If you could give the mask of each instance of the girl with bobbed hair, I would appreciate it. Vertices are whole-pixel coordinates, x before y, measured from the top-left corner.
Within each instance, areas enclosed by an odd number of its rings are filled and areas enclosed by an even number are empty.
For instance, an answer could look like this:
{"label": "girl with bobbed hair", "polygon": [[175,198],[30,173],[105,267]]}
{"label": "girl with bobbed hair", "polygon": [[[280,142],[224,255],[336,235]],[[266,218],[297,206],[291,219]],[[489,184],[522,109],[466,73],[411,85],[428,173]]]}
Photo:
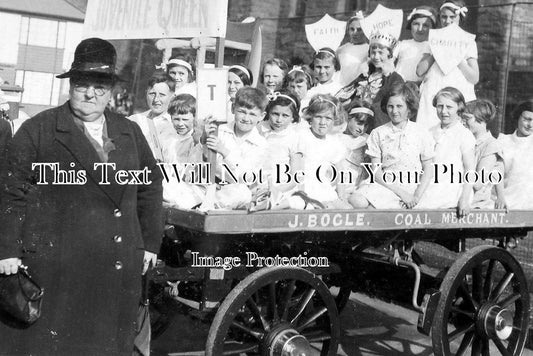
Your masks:
{"label": "girl with bobbed hair", "polygon": [[288,66],[286,62],[282,59],[278,58],[273,58],[266,60],[262,67],[260,76],[261,82],[267,90],[269,92],[273,92],[281,90],[283,86],[285,78],[288,72]]}
{"label": "girl with bobbed hair", "polygon": [[394,55],[397,44],[397,39],[393,36],[387,33],[376,32],[370,38],[369,53],[368,72],[362,73],[352,82],[344,87],[334,95],[341,101],[345,107],[355,98],[370,102],[375,113],[374,122],[376,128],[390,121],[388,115],[380,109],[382,97],[393,86],[404,81],[402,77],[395,71],[394,62]]}
{"label": "girl with bobbed hair", "polygon": [[510,117],[516,128],[514,133],[506,135],[499,135],[498,141],[501,145],[503,156],[503,166],[500,170],[504,172],[504,177],[503,181],[496,185],[496,191],[497,197],[495,205],[496,209],[533,209],[533,167],[533,99],[529,99],[519,104]]}
{"label": "girl with bobbed hair", "polygon": [[473,182],[461,181],[457,178],[460,175],[464,176],[466,172],[475,171],[475,145],[476,141],[472,133],[462,125],[462,116],[466,108],[464,97],[458,89],[451,87],[445,87],[436,94],[432,102],[440,120],[441,124],[433,127],[430,132],[436,142],[435,149],[434,170],[435,176],[416,208],[430,209],[456,208],[458,216],[466,216],[469,212],[471,207],[473,190]]}
{"label": "girl with bobbed hair", "polygon": [[[467,103],[465,112],[462,114],[463,123],[472,133],[476,140],[475,152],[476,166],[476,172],[483,178],[474,184],[474,196],[472,204],[472,208],[494,208],[494,202],[491,197],[492,184],[486,183],[491,172],[495,170],[496,166],[502,164],[502,152],[500,144],[496,139],[497,133],[497,125],[498,121],[496,117],[497,111],[494,105],[489,100],[476,100]],[[496,135],[491,134],[491,127]]]}
{"label": "girl with bobbed hair", "polygon": [[[416,114],[418,107],[418,98],[415,85],[411,83],[400,83],[393,86],[382,98],[381,105],[388,114],[389,122],[374,129],[367,140],[367,154],[371,160],[373,173],[368,183],[364,185],[350,197],[349,202],[356,208],[366,208],[370,206],[379,209],[412,209],[418,204],[429,185],[431,177],[431,171],[434,155],[434,141],[427,131],[411,120]],[[392,181],[384,180],[387,175],[392,176],[405,175],[409,172],[412,179],[407,179]],[[420,175],[420,171],[427,172],[417,179],[413,179],[416,173]]]}

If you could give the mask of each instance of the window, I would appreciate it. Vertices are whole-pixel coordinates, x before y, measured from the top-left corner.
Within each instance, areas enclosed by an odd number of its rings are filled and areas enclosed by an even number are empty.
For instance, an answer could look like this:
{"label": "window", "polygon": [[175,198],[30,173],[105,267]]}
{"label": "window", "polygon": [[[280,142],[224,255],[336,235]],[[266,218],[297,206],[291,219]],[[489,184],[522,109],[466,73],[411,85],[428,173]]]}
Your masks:
{"label": "window", "polygon": [[[23,86],[24,89],[22,97],[22,103],[42,105],[51,105],[51,101],[52,85],[54,77],[52,73],[25,71],[26,72],[17,71],[16,80],[16,84]],[[20,76],[23,76],[22,84],[20,80]],[[18,72],[24,73],[22,75]]]}
{"label": "window", "polygon": [[58,21],[54,21],[36,18],[30,18],[29,23],[28,41],[27,42],[28,45],[40,46],[49,47],[56,47],[58,31]]}
{"label": "window", "polygon": [[0,41],[1,45],[0,56],[0,63],[7,64],[16,64],[18,57],[18,51],[21,22],[21,16],[19,15],[4,13],[0,12],[0,24],[2,24],[2,29],[0,32]]}
{"label": "window", "polygon": [[63,62],[63,70],[68,70],[69,69],[74,57],[74,52],[76,47],[82,39],[83,24],[71,22],[66,22],[66,32],[64,49]]}

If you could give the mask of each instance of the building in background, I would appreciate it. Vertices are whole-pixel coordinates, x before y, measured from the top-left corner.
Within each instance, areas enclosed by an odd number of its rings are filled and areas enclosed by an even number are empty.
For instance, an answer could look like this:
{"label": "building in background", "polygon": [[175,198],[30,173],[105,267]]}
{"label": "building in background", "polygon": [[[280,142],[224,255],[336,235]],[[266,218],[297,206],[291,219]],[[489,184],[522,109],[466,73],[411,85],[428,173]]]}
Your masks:
{"label": "building in background", "polygon": [[64,72],[70,67],[76,45],[81,41],[84,15],[84,7],[80,6],[79,1],[51,0],[0,0],[0,22],[2,26],[0,33],[0,70],[1,84],[21,86],[24,90],[21,97],[21,104],[25,112],[31,116],[45,109],[62,104],[66,100],[68,93],[68,81],[55,78],[56,75]]}

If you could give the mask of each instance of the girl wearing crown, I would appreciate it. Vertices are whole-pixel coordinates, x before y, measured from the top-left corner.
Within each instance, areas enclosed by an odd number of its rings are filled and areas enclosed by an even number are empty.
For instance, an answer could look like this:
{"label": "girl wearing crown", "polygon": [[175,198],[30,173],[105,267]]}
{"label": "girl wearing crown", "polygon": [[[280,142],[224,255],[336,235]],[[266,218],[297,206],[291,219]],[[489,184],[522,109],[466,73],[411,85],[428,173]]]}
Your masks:
{"label": "girl wearing crown", "polygon": [[393,86],[398,83],[403,83],[403,78],[395,71],[393,54],[397,44],[397,39],[393,36],[387,33],[376,32],[370,36],[368,72],[360,74],[355,80],[343,88],[335,95],[342,103],[346,108],[354,98],[357,98],[370,103],[375,114],[374,121],[376,127],[380,126],[388,121],[388,115],[381,110],[380,105],[381,100],[385,93]]}
{"label": "girl wearing crown", "polygon": [[[425,76],[420,88],[421,93],[420,108],[416,120],[428,129],[440,123],[435,109],[432,104],[434,95],[441,89],[448,86],[456,88],[463,94],[466,102],[468,102],[476,99],[474,89],[474,85],[479,81],[478,52],[476,42],[472,41],[469,46],[464,58],[449,74],[444,74],[431,53],[425,53],[416,70],[418,76]],[[439,12],[440,27],[446,27],[450,25],[459,25],[464,22],[468,10],[462,0],[445,1],[441,6]]]}

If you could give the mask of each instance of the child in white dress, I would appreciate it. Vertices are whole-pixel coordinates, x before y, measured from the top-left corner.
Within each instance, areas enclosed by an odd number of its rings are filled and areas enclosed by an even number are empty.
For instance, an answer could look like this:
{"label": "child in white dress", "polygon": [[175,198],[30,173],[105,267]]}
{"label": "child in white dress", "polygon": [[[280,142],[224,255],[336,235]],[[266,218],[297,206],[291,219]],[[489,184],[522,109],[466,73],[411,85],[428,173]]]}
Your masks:
{"label": "child in white dress", "polygon": [[461,179],[469,171],[475,171],[475,139],[472,133],[463,126],[461,116],[464,112],[466,106],[463,95],[456,88],[446,87],[438,92],[433,101],[436,112],[442,123],[429,130],[435,141],[434,178],[416,208],[425,209],[456,208],[459,216],[466,216],[470,210],[473,190],[473,184]]}
{"label": "child in white dress", "polygon": [[513,134],[505,135],[500,135],[498,139],[503,151],[504,181],[496,186],[497,198],[495,207],[499,209],[533,209],[533,155],[530,153],[533,152],[533,100],[529,100],[520,103],[513,113],[512,118],[516,125],[516,129]]}
{"label": "child in white dress", "polygon": [[370,206],[379,209],[397,209],[406,208],[411,209],[416,206],[423,195],[431,180],[431,170],[434,154],[434,143],[428,132],[410,119],[416,115],[418,104],[417,92],[411,83],[402,83],[394,86],[385,95],[382,100],[382,110],[388,113],[390,121],[378,127],[371,132],[367,142],[368,148],[366,153],[370,158],[373,165],[367,165],[369,176],[368,182],[360,187],[351,197],[349,201],[354,208],[366,208]]}
{"label": "child in white dress", "polygon": [[436,11],[433,7],[427,6],[417,6],[408,16],[406,29],[410,31],[413,38],[400,41],[398,49],[398,58],[396,66],[397,73],[401,75],[405,81],[412,81],[418,84],[424,79],[416,75],[416,68],[425,53],[430,53],[428,41],[429,30],[436,27],[437,17]]}
{"label": "child in white dress", "polygon": [[262,121],[258,126],[258,130],[261,135],[266,138],[267,144],[264,166],[264,173],[268,180],[270,196],[270,203],[275,210],[280,202],[290,196],[296,186],[294,179],[288,182],[283,172],[292,172],[294,168],[295,164],[298,134],[297,129],[297,125],[299,118],[299,101],[296,95],[288,91],[276,92],[269,95],[269,102],[266,109],[266,120]]}
{"label": "child in white dress", "polygon": [[344,184],[339,184],[338,189],[339,197],[347,202],[349,197],[359,186],[365,177],[365,170],[362,164],[367,162],[365,151],[367,147],[368,132],[371,130],[374,113],[369,103],[356,99],[347,107],[347,125],[346,129],[343,133],[338,135],[339,140],[344,144],[347,150],[347,155],[342,162],[341,167],[342,171],[349,175],[351,181]]}
{"label": "child in white dress", "polygon": [[316,85],[307,92],[306,101],[308,101],[316,95],[319,94],[324,94],[335,95],[342,87],[335,77],[335,75],[340,69],[340,64],[336,54],[331,48],[321,48],[315,55],[312,64],[314,75],[317,81]]}
{"label": "child in white dress", "polygon": [[339,173],[341,161],[346,157],[346,149],[336,136],[329,133],[336,121],[344,121],[344,115],[343,110],[337,99],[330,95],[317,95],[311,99],[309,106],[305,111],[305,118],[309,121],[310,129],[299,131],[294,170],[301,170],[304,174],[303,183],[299,185],[300,191],[296,192],[285,201],[279,204],[278,208],[307,209],[313,207],[343,209],[352,208],[349,204],[339,199],[336,189],[338,183],[333,174],[335,170]]}
{"label": "child in white dress", "polygon": [[[433,106],[433,99],[436,93],[441,89],[445,87],[453,87],[458,89],[464,97],[466,102],[471,101],[476,99],[474,88],[479,79],[478,52],[476,42],[472,41],[469,46],[464,59],[449,73],[445,75],[442,71],[431,53],[426,53],[418,65],[416,71],[418,76],[425,76],[420,88],[420,106],[416,121],[428,129],[439,123],[439,119]],[[445,1],[441,6],[439,13],[440,26],[445,27],[451,25],[460,25],[462,21],[466,18],[467,8],[462,0]]]}
{"label": "child in white dress", "polygon": [[496,118],[496,108],[489,100],[476,100],[466,104],[466,112],[462,115],[463,123],[472,133],[476,140],[475,152],[476,164],[476,171],[479,175],[480,179],[474,184],[474,195],[472,204],[472,208],[489,209],[494,209],[494,202],[491,198],[492,185],[489,181],[490,177],[498,174],[497,166],[502,164],[502,150],[500,144],[494,136],[498,137],[498,121]]}
{"label": "child in white dress", "polygon": [[186,94],[181,94],[173,97],[169,104],[168,111],[177,136],[170,141],[164,147],[164,155],[167,159],[164,172],[163,187],[163,199],[165,206],[170,206],[179,208],[190,209],[200,204],[204,198],[205,192],[205,186],[191,181],[191,175],[198,177],[201,172],[201,166],[197,164],[202,162],[202,145],[193,138],[194,131],[197,130],[196,111],[196,100],[192,95]]}

